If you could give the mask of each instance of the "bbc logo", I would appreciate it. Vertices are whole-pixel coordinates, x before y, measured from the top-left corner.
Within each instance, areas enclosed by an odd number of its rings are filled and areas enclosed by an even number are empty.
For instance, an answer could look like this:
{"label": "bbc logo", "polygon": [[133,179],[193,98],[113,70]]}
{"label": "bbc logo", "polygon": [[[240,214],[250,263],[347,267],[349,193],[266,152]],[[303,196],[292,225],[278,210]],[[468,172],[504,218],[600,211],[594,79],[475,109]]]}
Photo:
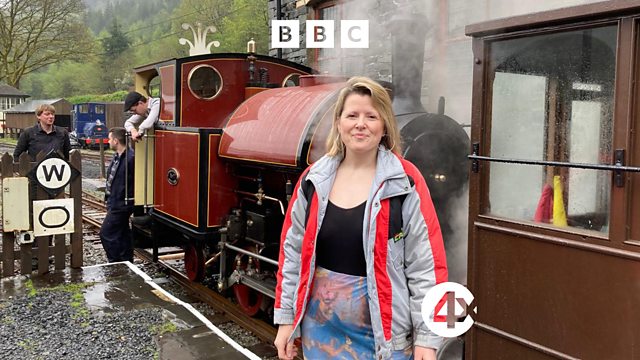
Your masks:
{"label": "bbc logo", "polygon": [[[369,48],[369,20],[340,20],[340,48]],[[335,48],[335,29],[333,20],[307,20],[305,38],[307,48]],[[296,20],[273,20],[271,27],[271,48],[300,48],[300,23]]]}

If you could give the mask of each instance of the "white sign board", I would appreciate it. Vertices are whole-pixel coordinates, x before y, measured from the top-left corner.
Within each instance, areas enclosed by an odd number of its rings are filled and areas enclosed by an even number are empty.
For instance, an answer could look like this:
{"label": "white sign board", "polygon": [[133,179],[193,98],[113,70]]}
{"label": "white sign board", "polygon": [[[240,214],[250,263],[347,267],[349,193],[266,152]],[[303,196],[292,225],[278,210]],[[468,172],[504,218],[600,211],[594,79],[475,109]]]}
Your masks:
{"label": "white sign board", "polygon": [[29,179],[25,177],[9,177],[1,179],[2,187],[2,224],[4,232],[30,230],[29,213]]}
{"label": "white sign board", "polygon": [[67,198],[65,199],[60,199],[33,201],[33,214],[34,236],[45,236],[57,234],[74,233],[74,198]]}
{"label": "white sign board", "polygon": [[71,166],[65,161],[58,158],[50,158],[41,162],[36,169],[36,178],[39,184],[44,187],[50,189],[58,189],[67,185],[71,178]]}

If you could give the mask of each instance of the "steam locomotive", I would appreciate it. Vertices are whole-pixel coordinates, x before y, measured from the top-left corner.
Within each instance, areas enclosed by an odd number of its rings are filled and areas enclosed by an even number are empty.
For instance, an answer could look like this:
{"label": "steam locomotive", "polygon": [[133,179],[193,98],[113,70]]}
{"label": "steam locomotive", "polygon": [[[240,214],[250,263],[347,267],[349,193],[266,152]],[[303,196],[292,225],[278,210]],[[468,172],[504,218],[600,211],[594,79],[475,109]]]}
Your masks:
{"label": "steam locomotive", "polygon": [[[149,94],[153,85],[158,83],[161,100],[160,125],[136,144],[135,204],[150,213],[151,223],[134,221],[134,235],[139,243],[151,238],[155,246],[171,244],[184,247],[186,273],[191,280],[207,282],[221,291],[231,289],[242,309],[251,315],[270,308],[268,299],[275,297],[275,279],[280,233],[288,201],[301,172],[325,153],[325,140],[332,123],[333,106],[346,77],[313,74],[313,69],[292,62],[255,54],[251,50],[246,54],[233,53],[200,55],[135,68],[137,92]],[[468,179],[469,138],[463,128],[441,111],[429,114],[420,103],[421,76],[425,41],[424,34],[407,39],[406,35],[424,27],[419,25],[424,20],[414,17],[399,17],[394,20],[393,84],[384,83],[392,94],[394,107],[404,143],[404,157],[416,164],[426,179],[441,222],[447,248],[460,239],[453,239],[452,225],[447,221],[455,210],[447,207],[447,200],[462,193]]]}

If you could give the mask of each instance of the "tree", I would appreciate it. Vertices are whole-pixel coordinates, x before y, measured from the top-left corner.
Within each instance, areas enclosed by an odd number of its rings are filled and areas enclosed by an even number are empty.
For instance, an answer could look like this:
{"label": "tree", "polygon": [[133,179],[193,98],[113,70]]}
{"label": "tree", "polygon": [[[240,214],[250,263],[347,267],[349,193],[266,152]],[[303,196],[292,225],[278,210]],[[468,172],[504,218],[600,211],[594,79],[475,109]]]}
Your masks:
{"label": "tree", "polygon": [[116,18],[114,18],[112,24],[111,28],[109,31],[109,36],[101,40],[104,50],[105,54],[104,55],[108,58],[117,57],[129,48],[130,42],[128,38],[124,34],[121,30]]}
{"label": "tree", "polygon": [[10,85],[19,88],[20,80],[26,75],[44,67],[66,60],[80,60],[93,52],[93,44],[86,27],[82,21],[82,14],[84,7],[82,0],[0,0],[0,81],[4,81]]}
{"label": "tree", "polygon": [[102,43],[104,51],[101,57],[100,64],[101,69],[100,76],[102,80],[102,90],[105,92],[112,92],[117,90],[126,89],[130,86],[132,79],[126,75],[131,66],[131,60],[126,52],[130,47],[130,40],[122,31],[115,17],[112,22],[112,26],[109,30],[108,35],[102,37]]}
{"label": "tree", "polygon": [[258,54],[267,54],[269,49],[269,29],[268,0],[234,0],[232,4],[232,11],[222,19],[221,34],[224,40],[228,42],[227,46],[231,51],[242,52],[246,52],[246,43],[252,38],[256,41]]}

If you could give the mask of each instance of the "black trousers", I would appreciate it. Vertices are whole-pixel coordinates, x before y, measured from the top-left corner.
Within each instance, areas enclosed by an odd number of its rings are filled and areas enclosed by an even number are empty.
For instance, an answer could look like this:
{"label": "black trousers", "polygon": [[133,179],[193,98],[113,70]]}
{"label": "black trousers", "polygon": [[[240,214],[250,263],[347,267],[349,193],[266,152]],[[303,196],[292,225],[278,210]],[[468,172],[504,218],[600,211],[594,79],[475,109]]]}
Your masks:
{"label": "black trousers", "polygon": [[101,242],[105,251],[109,262],[129,261],[133,261],[133,251],[131,231],[129,221],[132,212],[114,212],[108,211],[101,228],[100,235]]}

